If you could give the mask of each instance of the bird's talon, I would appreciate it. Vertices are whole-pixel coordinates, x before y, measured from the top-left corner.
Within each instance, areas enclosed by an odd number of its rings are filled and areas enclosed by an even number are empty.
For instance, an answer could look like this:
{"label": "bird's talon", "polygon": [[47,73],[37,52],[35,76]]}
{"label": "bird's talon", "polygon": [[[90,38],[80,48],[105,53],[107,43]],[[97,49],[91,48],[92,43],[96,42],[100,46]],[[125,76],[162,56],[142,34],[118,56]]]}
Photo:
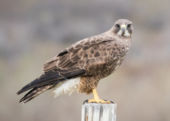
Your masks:
{"label": "bird's talon", "polygon": [[109,102],[114,104],[114,102],[112,101]]}
{"label": "bird's talon", "polygon": [[83,104],[88,103],[88,99],[84,101]]}
{"label": "bird's talon", "polygon": [[100,99],[91,99],[84,101],[84,103],[88,102],[86,103],[92,103],[105,104],[109,104],[113,103],[114,105],[114,102]]}

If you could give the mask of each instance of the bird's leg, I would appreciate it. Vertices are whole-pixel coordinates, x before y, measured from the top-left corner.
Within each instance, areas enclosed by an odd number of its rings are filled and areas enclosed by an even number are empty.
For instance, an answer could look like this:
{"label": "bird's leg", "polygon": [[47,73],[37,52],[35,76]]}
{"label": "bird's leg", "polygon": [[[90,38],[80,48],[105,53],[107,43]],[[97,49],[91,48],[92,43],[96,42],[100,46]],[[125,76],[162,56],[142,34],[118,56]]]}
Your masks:
{"label": "bird's leg", "polygon": [[105,103],[109,104],[112,103],[110,101],[106,101],[99,98],[98,94],[96,89],[92,89],[94,97],[94,99],[90,99],[89,98],[88,103],[100,103],[107,104]]}

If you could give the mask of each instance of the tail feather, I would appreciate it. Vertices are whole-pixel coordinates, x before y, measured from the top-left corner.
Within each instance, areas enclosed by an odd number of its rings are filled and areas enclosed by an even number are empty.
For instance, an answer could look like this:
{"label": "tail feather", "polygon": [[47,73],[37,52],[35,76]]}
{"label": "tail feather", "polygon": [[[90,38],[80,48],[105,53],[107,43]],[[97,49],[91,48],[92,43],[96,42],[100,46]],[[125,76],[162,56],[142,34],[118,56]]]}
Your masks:
{"label": "tail feather", "polygon": [[[37,78],[33,81],[26,85],[20,90],[17,92],[18,95],[24,92],[33,88],[40,87],[48,84],[52,84],[56,83],[60,80],[61,76],[57,73],[54,73],[50,75],[45,74],[47,75],[42,74],[39,78]],[[62,78],[61,80],[63,80]]]}
{"label": "tail feather", "polygon": [[38,78],[31,82],[25,86],[20,90],[17,93],[18,95],[24,92],[33,88],[40,87],[45,85],[49,85],[56,84],[61,81],[72,78],[75,78],[85,73],[85,70],[81,69],[77,70],[76,69],[74,70],[70,72],[70,70],[68,73],[68,70],[66,71],[67,73],[64,73],[64,71],[61,73],[54,71],[47,72],[44,74],[43,74]]}
{"label": "tail feather", "polygon": [[54,87],[54,86],[60,82],[65,81],[65,80],[75,78],[80,76],[84,74],[85,74],[85,70],[84,69],[80,69],[74,68],[75,69],[61,70],[57,69],[47,72],[46,72],[43,74],[38,78],[31,82],[25,86],[20,90],[17,93],[18,95],[26,91],[30,90],[20,101],[20,102],[24,102],[25,103],[31,100],[39,95],[45,91],[49,89]]}
{"label": "tail feather", "polygon": [[22,102],[27,103],[28,102],[42,93],[49,89],[53,87],[55,85],[46,85],[48,86],[43,86],[34,88],[25,95],[19,102]]}

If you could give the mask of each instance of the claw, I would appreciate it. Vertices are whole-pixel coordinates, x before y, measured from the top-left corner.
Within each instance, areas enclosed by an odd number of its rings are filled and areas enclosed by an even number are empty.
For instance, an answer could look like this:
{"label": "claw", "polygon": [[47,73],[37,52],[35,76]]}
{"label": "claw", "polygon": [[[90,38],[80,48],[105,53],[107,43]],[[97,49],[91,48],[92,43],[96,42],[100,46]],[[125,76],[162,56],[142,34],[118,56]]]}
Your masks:
{"label": "claw", "polygon": [[[114,102],[112,101],[109,102],[114,104]],[[108,101],[106,100],[104,99],[104,101]]]}
{"label": "claw", "polygon": [[104,99],[104,100],[99,99],[97,100],[93,99],[89,99],[88,101],[88,99],[84,101],[83,104],[88,103],[95,103],[106,104],[110,104],[110,103],[114,104],[114,102],[112,101],[108,101]]}
{"label": "claw", "polygon": [[107,101],[99,99],[90,99],[89,98],[88,103],[97,103],[106,104],[110,104],[112,102],[108,101]]}
{"label": "claw", "polygon": [[114,104],[113,100],[112,102],[111,100],[110,102]]}
{"label": "claw", "polygon": [[83,104],[88,103],[88,99],[84,101]]}

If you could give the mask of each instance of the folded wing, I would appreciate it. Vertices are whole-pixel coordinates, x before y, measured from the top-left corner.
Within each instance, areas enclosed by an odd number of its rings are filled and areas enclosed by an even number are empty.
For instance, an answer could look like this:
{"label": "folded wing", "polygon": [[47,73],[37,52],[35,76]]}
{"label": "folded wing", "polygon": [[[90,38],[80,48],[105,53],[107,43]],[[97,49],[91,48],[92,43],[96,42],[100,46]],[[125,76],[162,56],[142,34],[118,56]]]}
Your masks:
{"label": "folded wing", "polygon": [[[53,58],[46,63],[44,64],[43,69],[44,74],[43,74],[38,78],[31,82],[25,86],[20,90],[19,90],[17,94],[20,94],[31,89],[33,89],[27,93],[20,101],[20,102],[25,101],[29,101],[40,94],[49,89],[50,89],[55,86],[58,82],[63,81],[81,76],[86,75],[88,70],[86,70],[88,67],[88,63],[93,61],[93,63],[95,62],[94,58],[98,58],[99,56],[97,50],[99,45],[103,46],[107,44],[105,43],[113,40],[111,39],[105,39],[105,40],[101,37],[92,37],[80,41],[74,44],[70,47],[63,51]],[[106,50],[102,50],[102,53],[104,51]],[[104,54],[100,55],[102,56]]]}

